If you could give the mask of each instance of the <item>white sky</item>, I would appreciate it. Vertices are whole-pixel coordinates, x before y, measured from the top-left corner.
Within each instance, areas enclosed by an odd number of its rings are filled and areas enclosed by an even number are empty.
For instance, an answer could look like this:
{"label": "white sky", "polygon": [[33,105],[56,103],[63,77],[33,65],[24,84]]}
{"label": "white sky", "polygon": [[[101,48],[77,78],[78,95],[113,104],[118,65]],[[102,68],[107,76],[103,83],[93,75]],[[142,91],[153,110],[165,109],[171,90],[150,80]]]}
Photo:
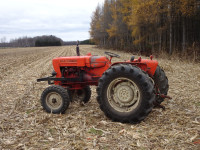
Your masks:
{"label": "white sky", "polygon": [[65,41],[84,40],[89,38],[89,32],[92,13],[94,12],[98,4],[102,5],[105,0],[0,0],[0,39],[6,37],[7,42],[11,39],[20,37],[25,36],[32,37],[42,35],[54,35],[61,38]]}

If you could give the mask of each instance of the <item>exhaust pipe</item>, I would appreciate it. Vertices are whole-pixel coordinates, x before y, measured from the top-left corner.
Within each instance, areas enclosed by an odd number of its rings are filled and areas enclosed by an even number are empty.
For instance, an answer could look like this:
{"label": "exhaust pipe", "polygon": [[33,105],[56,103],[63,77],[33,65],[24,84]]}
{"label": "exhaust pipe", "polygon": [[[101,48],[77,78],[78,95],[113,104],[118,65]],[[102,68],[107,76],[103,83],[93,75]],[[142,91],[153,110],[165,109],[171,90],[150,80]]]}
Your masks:
{"label": "exhaust pipe", "polygon": [[77,41],[76,52],[78,57],[79,55],[80,57],[79,45],[79,41]]}

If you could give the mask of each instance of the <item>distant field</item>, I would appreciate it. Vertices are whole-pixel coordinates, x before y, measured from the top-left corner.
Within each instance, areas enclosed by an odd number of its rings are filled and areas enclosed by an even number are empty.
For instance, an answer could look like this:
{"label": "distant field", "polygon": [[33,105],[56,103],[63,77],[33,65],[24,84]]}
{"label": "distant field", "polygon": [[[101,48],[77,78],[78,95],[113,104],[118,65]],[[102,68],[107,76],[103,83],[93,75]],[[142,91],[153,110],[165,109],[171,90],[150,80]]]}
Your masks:
{"label": "distant field", "polygon": [[[170,89],[168,94],[174,99],[166,101],[162,104],[166,107],[165,111],[155,108],[144,121],[139,124],[123,124],[110,121],[100,109],[96,99],[96,87],[92,87],[92,96],[90,102],[83,106],[76,102],[71,103],[68,109],[64,115],[58,115],[48,114],[42,110],[40,102],[40,96],[42,92],[48,85],[46,82],[37,83],[35,79],[50,75],[53,69],[51,62],[52,58],[60,56],[70,56],[75,55],[75,46],[68,46],[64,47],[25,48],[7,49],[0,49],[0,141],[0,149],[49,149],[53,148],[64,149],[103,149],[107,150],[112,149],[190,149],[195,150],[200,149],[200,64],[196,64],[184,62],[178,60],[158,59],[160,66],[164,69],[169,80]],[[93,54],[104,55],[104,50],[95,48],[94,46],[80,46],[81,54],[83,55],[89,52]],[[121,57],[120,61],[130,59],[131,54],[115,51],[110,52],[118,53]],[[119,61],[119,59],[114,58],[114,61]]]}

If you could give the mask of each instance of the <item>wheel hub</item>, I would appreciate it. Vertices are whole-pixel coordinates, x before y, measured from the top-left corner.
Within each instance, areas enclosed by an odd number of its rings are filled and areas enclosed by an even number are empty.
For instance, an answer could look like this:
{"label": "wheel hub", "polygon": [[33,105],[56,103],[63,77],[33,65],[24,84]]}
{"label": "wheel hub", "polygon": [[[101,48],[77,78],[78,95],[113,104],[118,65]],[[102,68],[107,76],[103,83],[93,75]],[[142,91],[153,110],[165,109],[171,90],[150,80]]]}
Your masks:
{"label": "wheel hub", "polygon": [[55,98],[53,98],[52,101],[52,103],[56,104],[55,103],[57,102]]}
{"label": "wheel hub", "polygon": [[59,109],[61,106],[63,102],[62,103],[62,98],[59,94],[55,92],[52,92],[48,94],[46,98],[46,104],[47,104],[49,108],[54,109]]}
{"label": "wheel hub", "polygon": [[136,99],[134,99],[134,94],[135,96],[134,92],[136,92],[134,86],[128,82],[123,82],[121,83],[120,83],[115,87],[114,92],[114,100],[115,102],[120,104],[122,106],[129,106],[133,104],[138,100]]}
{"label": "wheel hub", "polygon": [[109,101],[112,106],[119,111],[126,112],[128,112],[132,110],[136,107],[139,102],[140,96],[139,88],[137,86],[133,81],[126,78],[118,78],[111,82],[108,88],[108,95]]}

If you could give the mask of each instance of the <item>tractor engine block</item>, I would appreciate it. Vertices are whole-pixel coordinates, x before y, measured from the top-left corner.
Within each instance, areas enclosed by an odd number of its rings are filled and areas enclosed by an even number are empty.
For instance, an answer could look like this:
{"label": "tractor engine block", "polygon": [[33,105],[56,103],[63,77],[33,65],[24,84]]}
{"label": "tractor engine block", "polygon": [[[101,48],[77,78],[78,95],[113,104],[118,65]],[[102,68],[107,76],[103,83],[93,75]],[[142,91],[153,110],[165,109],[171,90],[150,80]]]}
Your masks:
{"label": "tractor engine block", "polygon": [[71,82],[77,81],[78,82],[83,82],[92,81],[92,77],[91,75],[87,73],[85,68],[75,67],[62,67],[61,70],[62,77],[66,78],[70,80],[71,78]]}

